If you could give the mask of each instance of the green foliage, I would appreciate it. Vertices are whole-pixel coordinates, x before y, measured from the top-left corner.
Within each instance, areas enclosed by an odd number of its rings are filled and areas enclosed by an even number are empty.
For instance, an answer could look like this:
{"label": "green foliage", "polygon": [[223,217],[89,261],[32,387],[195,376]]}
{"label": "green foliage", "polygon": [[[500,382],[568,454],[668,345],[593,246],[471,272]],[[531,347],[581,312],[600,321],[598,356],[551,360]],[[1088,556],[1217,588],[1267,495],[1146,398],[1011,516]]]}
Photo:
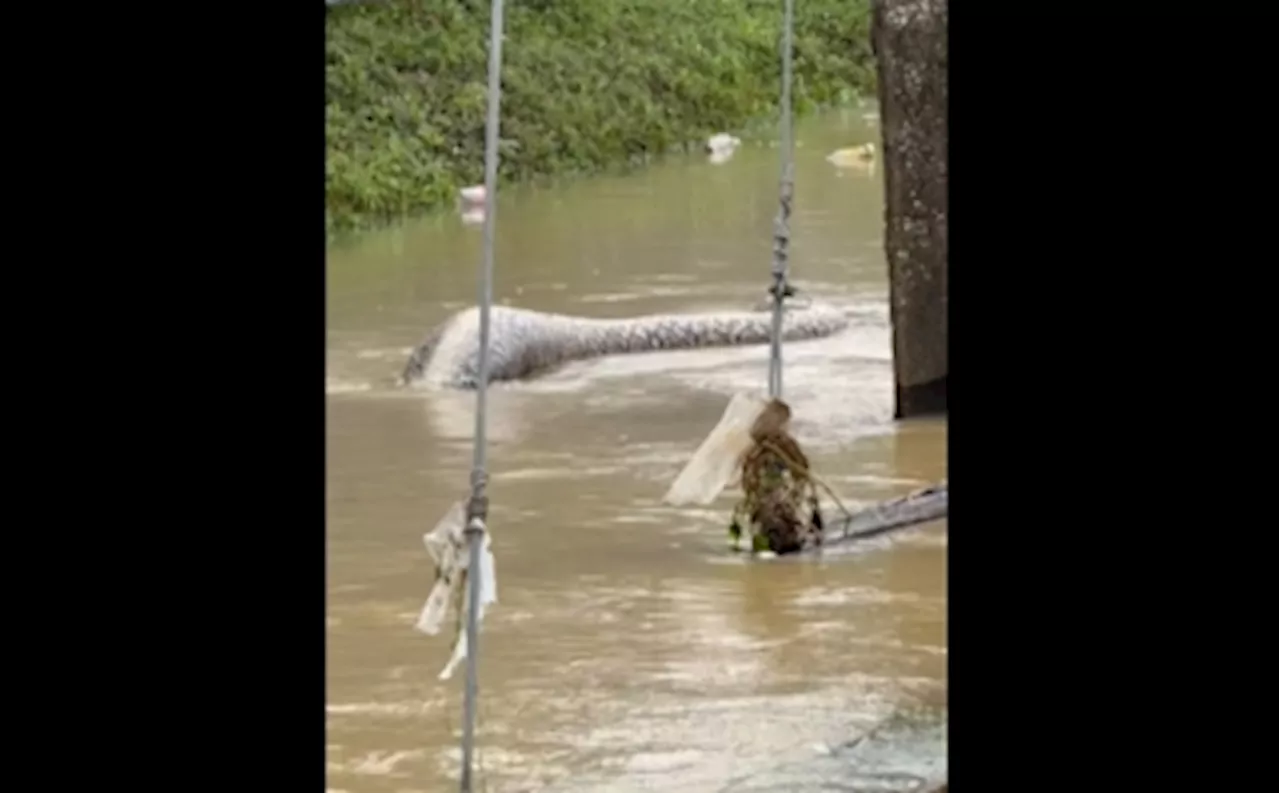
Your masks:
{"label": "green foliage", "polygon": [[[781,2],[759,0],[512,0],[507,9],[504,45],[500,182],[583,173],[639,164],[654,156],[702,142],[709,133],[737,130],[753,120],[777,117],[780,73]],[[326,227],[330,233],[367,227],[451,202],[458,187],[482,182],[487,79],[489,0],[387,0],[328,9],[326,41]],[[797,113],[845,102],[874,87],[869,40],[869,0],[799,0],[796,4],[794,99]]]}

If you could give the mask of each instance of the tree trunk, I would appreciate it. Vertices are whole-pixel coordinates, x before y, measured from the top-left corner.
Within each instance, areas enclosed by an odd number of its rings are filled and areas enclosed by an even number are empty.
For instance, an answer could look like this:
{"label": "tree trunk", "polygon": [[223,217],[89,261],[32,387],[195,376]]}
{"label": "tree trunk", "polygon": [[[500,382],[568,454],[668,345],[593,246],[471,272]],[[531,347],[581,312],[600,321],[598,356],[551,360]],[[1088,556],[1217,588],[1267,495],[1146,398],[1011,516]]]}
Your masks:
{"label": "tree trunk", "polygon": [[885,249],[889,267],[897,419],[945,412],[948,368],[947,322],[947,0],[873,0],[872,43],[877,58],[885,188]]}

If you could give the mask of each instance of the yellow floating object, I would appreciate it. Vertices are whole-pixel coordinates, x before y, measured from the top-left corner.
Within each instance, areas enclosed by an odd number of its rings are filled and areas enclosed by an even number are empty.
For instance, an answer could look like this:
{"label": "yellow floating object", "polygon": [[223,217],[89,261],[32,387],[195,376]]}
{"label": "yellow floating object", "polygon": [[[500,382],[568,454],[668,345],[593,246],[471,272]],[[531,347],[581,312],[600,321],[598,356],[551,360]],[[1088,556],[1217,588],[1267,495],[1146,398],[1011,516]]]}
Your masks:
{"label": "yellow floating object", "polygon": [[839,149],[831,153],[826,159],[833,164],[839,167],[867,167],[874,164],[876,151],[873,143],[868,143],[858,146]]}

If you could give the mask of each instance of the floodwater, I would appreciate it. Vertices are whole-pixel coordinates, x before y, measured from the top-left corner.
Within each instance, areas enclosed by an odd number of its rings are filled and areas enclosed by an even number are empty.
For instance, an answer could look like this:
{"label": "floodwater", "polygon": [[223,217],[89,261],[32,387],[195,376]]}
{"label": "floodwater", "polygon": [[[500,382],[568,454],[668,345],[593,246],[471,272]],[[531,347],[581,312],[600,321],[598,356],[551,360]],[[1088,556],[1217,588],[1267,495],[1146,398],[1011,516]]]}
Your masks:
{"label": "floodwater", "polygon": [[[477,789],[489,791],[654,791],[807,790],[838,781],[848,790],[912,790],[918,779],[946,778],[945,521],[883,538],[817,560],[749,562],[727,551],[728,493],[711,508],[671,510],[658,500],[737,390],[767,387],[767,346],[744,349],[652,353],[581,362],[529,383],[491,388],[489,408],[490,525],[497,563],[499,601],[487,614],[481,635]],[[434,578],[421,537],[468,488],[475,393],[405,392],[393,385],[410,347],[450,313],[475,301],[481,230],[447,213],[330,250],[328,261],[327,480],[327,764],[329,793],[399,793],[455,790],[458,776],[463,671],[444,683],[435,679],[451,651],[452,634],[426,637],[412,628]],[[628,176],[506,191],[499,199],[495,295],[502,304],[596,317],[741,308],[758,303],[768,285],[779,167],[777,146],[747,140],[732,159],[718,166],[695,154]],[[784,345],[784,391],[795,412],[795,433],[820,473],[849,507],[902,494],[946,477],[945,422],[893,423],[881,174],[838,170],[824,159],[832,149],[878,139],[873,122],[856,109],[805,121],[797,129],[792,278],[802,293],[850,307],[855,324],[835,338]],[[894,727],[857,741],[885,719]]]}

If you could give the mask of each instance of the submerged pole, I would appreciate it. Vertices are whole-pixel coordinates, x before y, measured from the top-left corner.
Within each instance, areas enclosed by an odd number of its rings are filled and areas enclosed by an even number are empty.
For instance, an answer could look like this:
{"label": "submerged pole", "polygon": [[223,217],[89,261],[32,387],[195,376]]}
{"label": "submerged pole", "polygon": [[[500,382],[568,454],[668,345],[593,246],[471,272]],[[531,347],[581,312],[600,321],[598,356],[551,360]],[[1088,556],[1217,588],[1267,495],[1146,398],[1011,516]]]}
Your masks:
{"label": "submerged pole", "polygon": [[486,531],[487,505],[486,443],[490,321],[494,262],[500,95],[501,85],[500,77],[503,33],[503,0],[492,0],[488,74],[488,86],[485,149],[485,192],[486,207],[483,231],[483,250],[480,283],[479,351],[471,498],[468,505],[465,533],[468,543],[466,634],[467,649],[463,723],[461,785],[461,793],[473,793],[473,762],[478,695],[479,616],[481,589],[481,553]]}
{"label": "submerged pole", "polygon": [[789,219],[791,214],[794,190],[792,108],[794,0],[784,0],[784,12],[781,47],[782,61],[780,132],[781,166],[779,209],[775,220],[771,293],[774,299],[771,330],[768,391],[771,398],[782,399],[782,329],[785,298],[789,296],[790,290],[787,279],[790,239]]}

